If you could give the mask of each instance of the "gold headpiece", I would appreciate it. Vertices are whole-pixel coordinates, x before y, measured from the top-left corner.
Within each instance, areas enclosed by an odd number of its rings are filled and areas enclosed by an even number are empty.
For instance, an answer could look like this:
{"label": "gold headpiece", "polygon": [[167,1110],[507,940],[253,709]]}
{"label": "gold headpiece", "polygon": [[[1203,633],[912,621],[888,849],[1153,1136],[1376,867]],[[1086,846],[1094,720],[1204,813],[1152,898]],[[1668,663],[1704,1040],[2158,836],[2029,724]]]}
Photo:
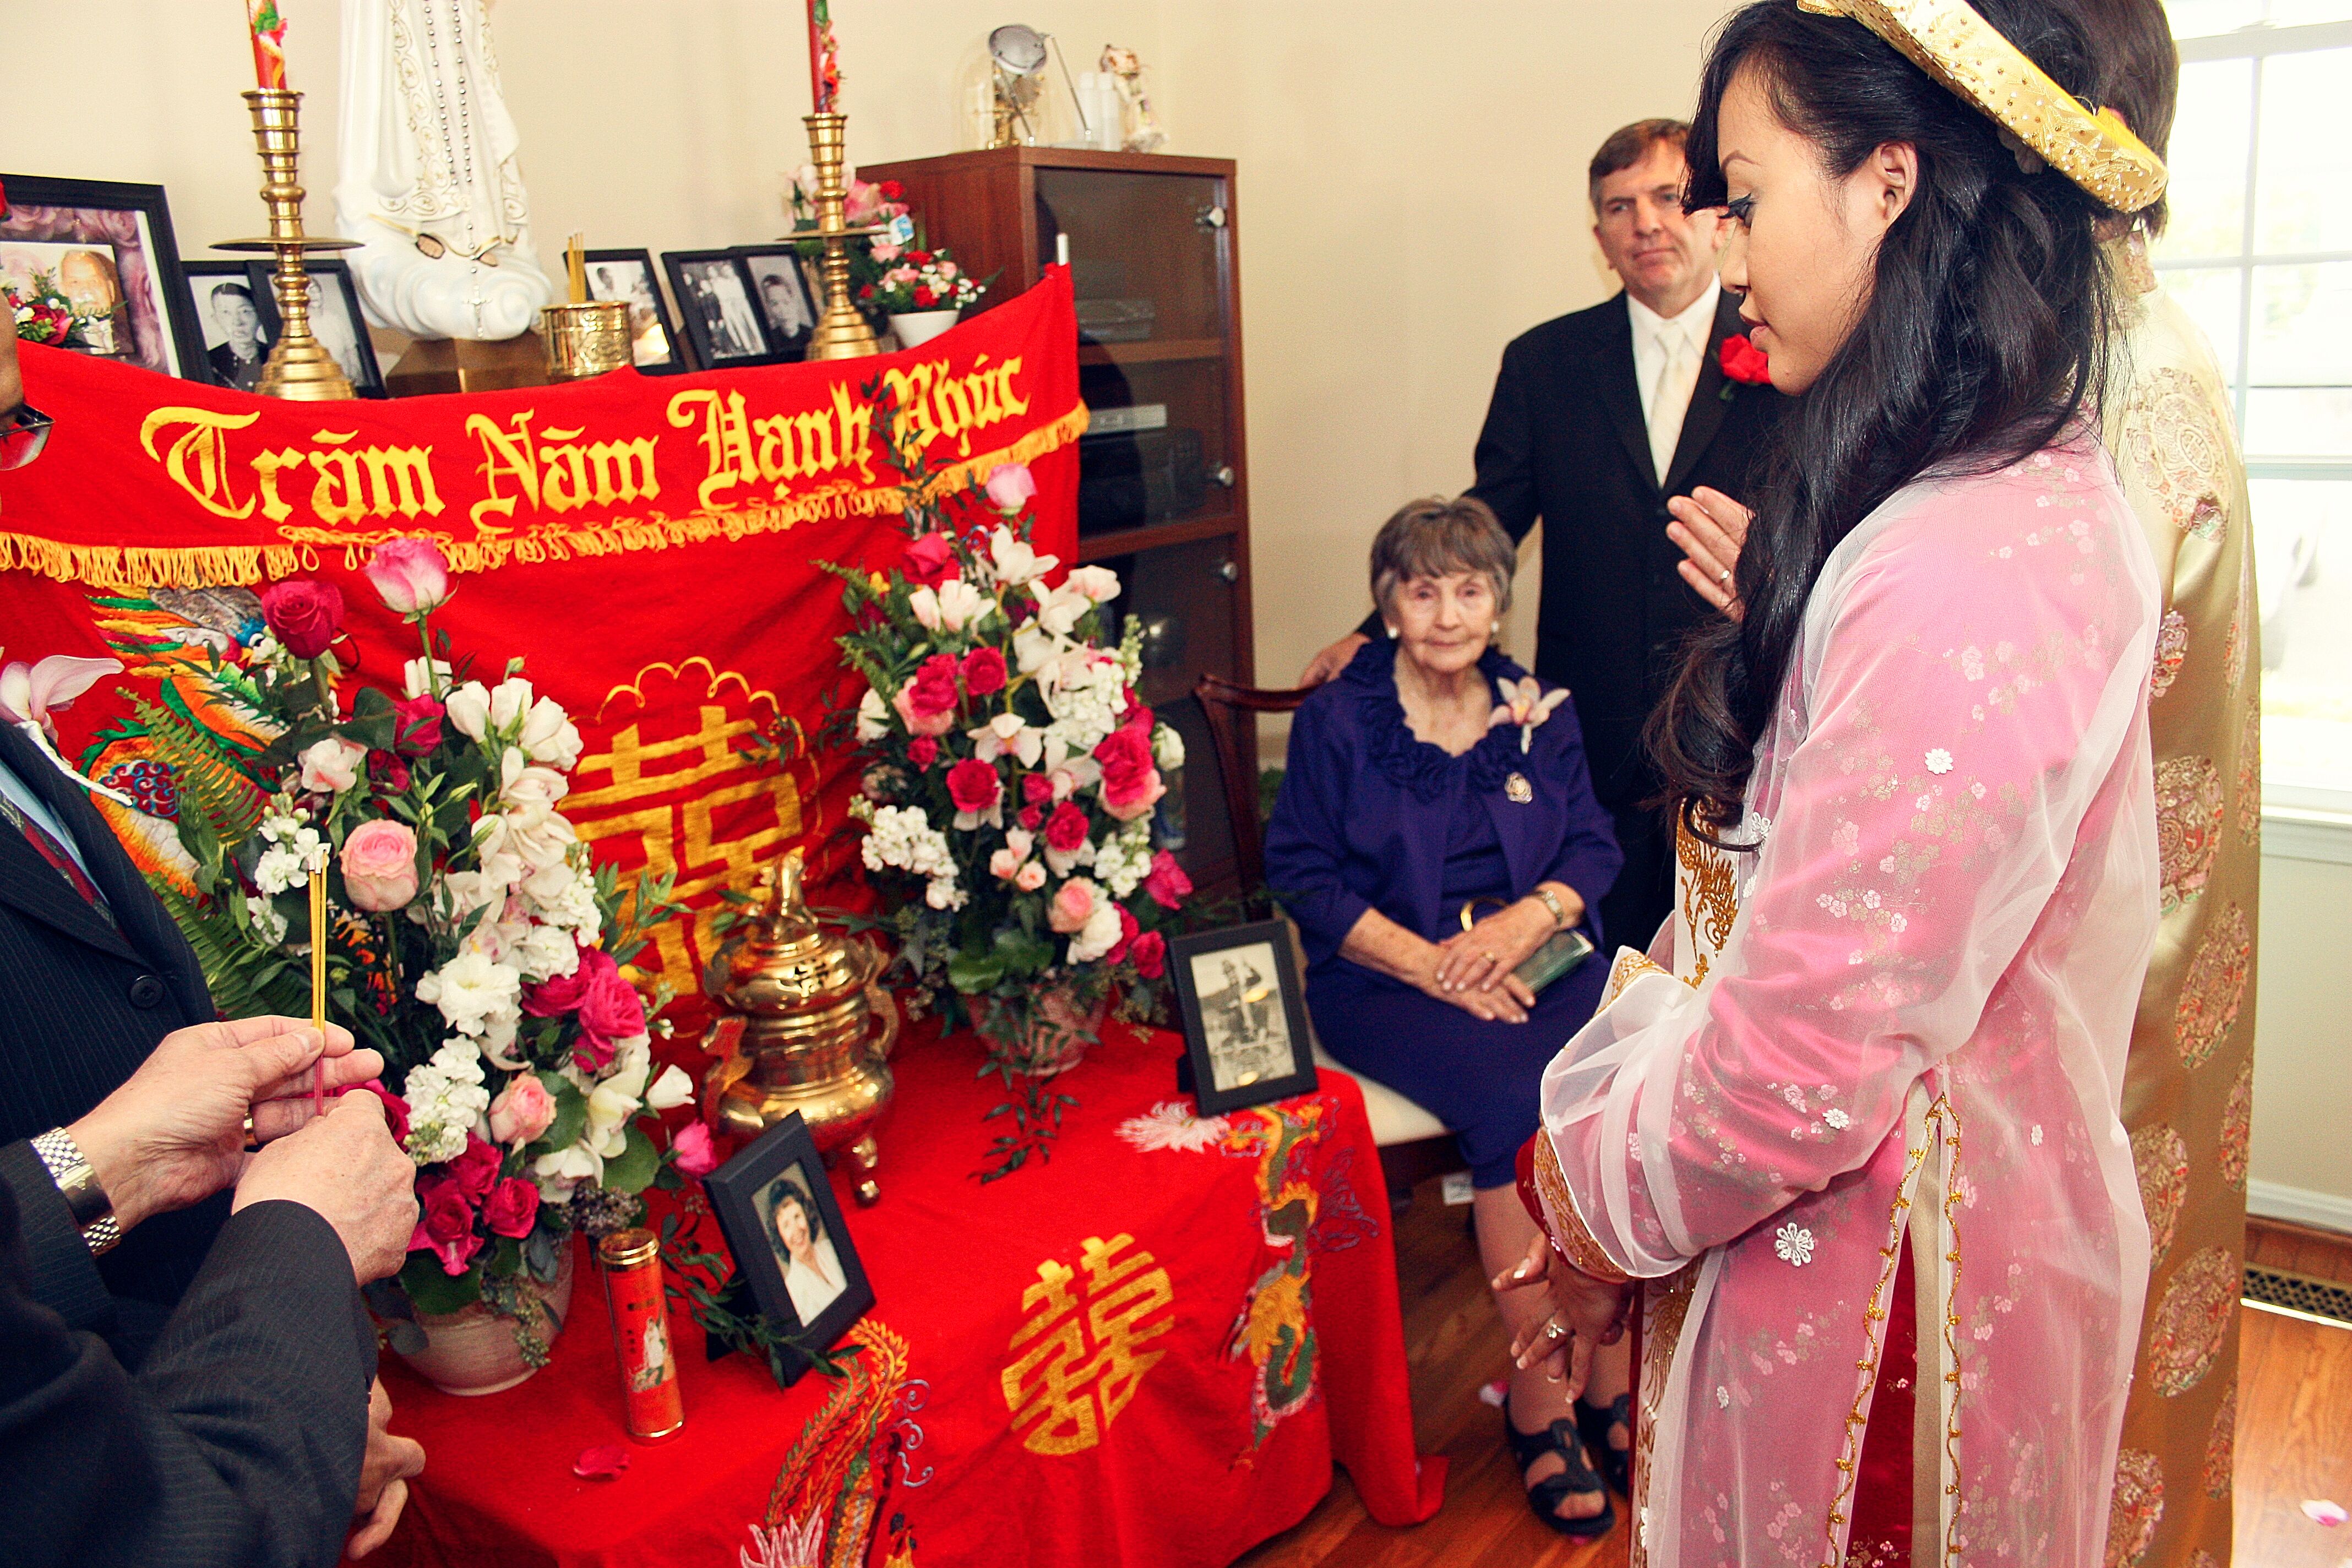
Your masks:
{"label": "gold headpiece", "polygon": [[2111,109],[2088,110],[1964,0],[1797,0],[1801,9],[1815,14],[1844,16],[1860,22],[2101,202],[2120,212],[2137,212],[2162,195],[2168,177],[2165,166]]}

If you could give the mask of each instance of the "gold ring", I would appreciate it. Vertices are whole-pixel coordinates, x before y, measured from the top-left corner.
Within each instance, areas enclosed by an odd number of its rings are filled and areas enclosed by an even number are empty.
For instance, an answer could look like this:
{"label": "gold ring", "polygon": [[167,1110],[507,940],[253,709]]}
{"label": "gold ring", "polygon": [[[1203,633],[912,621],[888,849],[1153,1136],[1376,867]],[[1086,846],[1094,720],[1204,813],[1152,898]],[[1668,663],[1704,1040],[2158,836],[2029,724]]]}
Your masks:
{"label": "gold ring", "polygon": [[1548,1321],[1545,1328],[1545,1331],[1549,1339],[1556,1341],[1565,1336],[1565,1331],[1556,1320]]}
{"label": "gold ring", "polygon": [[1726,566],[1718,574],[1718,584],[1727,582],[1732,574],[1731,569]]}

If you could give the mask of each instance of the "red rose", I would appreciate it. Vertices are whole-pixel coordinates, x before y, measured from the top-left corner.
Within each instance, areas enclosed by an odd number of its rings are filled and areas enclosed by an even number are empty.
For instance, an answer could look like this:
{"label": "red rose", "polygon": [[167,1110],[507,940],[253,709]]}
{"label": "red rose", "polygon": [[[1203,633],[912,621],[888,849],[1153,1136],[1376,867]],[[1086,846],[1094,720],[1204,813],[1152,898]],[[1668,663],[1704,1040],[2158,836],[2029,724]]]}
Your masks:
{"label": "red rose", "polygon": [[914,289],[913,300],[919,310],[929,310],[935,307],[937,297],[933,289],[927,285],[919,285]]}
{"label": "red rose", "polygon": [[310,659],[323,654],[341,631],[344,610],[342,595],[333,584],[306,580],[295,580],[275,584],[262,592],[260,599],[265,622],[280,644],[298,658]]}
{"label": "red rose", "polygon": [[1067,854],[1075,852],[1087,841],[1089,825],[1087,814],[1071,801],[1065,800],[1056,806],[1045,825],[1045,835],[1048,847],[1057,853]]}
{"label": "red rose", "polygon": [[612,1042],[646,1033],[643,998],[633,985],[621,976],[615,964],[601,973],[582,1001],[578,1013],[583,1033]]}
{"label": "red rose", "polygon": [[521,1010],[533,1016],[555,1017],[576,1011],[603,970],[618,970],[615,962],[601,949],[581,948],[578,963],[572,974],[551,978],[537,984],[524,987],[521,994]]}
{"label": "red rose", "polygon": [[1049,776],[1033,773],[1024,776],[1022,780],[1023,799],[1028,807],[1042,807],[1052,803],[1054,796],[1053,785]]}
{"label": "red rose", "polygon": [[1156,980],[1162,976],[1165,970],[1166,941],[1160,931],[1147,931],[1136,938],[1130,946],[1129,956],[1142,978]]}
{"label": "red rose", "polygon": [[493,1234],[519,1239],[528,1237],[534,1226],[540,1194],[535,1184],[522,1178],[509,1178],[499,1183],[483,1205],[483,1220]]}
{"label": "red rose", "polygon": [[934,736],[918,736],[909,743],[909,758],[920,771],[926,771],[936,761],[939,751],[939,742]]}
{"label": "red rose", "polygon": [[1118,942],[1103,957],[1107,964],[1115,965],[1127,957],[1140,932],[1139,923],[1124,905],[1114,905],[1121,925],[1121,934]]}
{"label": "red rose", "polygon": [[393,1094],[379,1079],[370,1079],[363,1083],[352,1086],[340,1092],[372,1092],[383,1101],[391,1134],[395,1142],[404,1144],[410,1130],[410,1110],[404,1100]]}
{"label": "red rose", "polygon": [[959,662],[953,656],[937,653],[925,660],[907,689],[906,698],[909,710],[919,719],[932,719],[954,710],[961,700],[958,685]]}
{"label": "red rose", "polygon": [[927,250],[915,250],[909,252],[907,257],[908,261],[919,267],[930,264],[934,258],[933,253]]}
{"label": "red rose", "polygon": [[1149,729],[1130,725],[1116,731],[1097,746],[1093,754],[1102,766],[1101,797],[1107,810],[1119,821],[1132,821],[1142,816],[1166,792],[1153,759]]}
{"label": "red rose", "polygon": [[1001,781],[992,764],[973,759],[963,759],[949,769],[946,779],[949,793],[959,812],[978,815],[993,808],[1002,797]]}
{"label": "red rose", "polygon": [[411,757],[425,755],[436,748],[442,740],[445,706],[440,699],[425,694],[415,698],[394,700],[393,705],[395,720],[395,748]]}
{"label": "red rose", "polygon": [[446,1163],[448,1176],[469,1201],[478,1203],[488,1194],[499,1180],[501,1158],[499,1149],[469,1131],[464,1151]]}
{"label": "red rose", "polygon": [[959,563],[950,541],[946,533],[931,532],[913,540],[908,548],[902,568],[907,578],[917,585],[936,588],[947,580],[959,576]]}
{"label": "red rose", "polygon": [[1769,356],[1754,345],[1747,334],[1727,335],[1719,344],[1719,363],[1724,374],[1730,381],[1745,384],[1762,384],[1769,383]]}
{"label": "red rose", "polygon": [[1010,674],[1003,654],[994,647],[980,647],[967,655],[962,662],[962,675],[966,689],[973,697],[987,696],[1004,689]]}
{"label": "red rose", "polygon": [[871,300],[875,292],[874,285],[868,284],[860,287],[858,290],[858,297],[862,300]]}
{"label": "red rose", "polygon": [[1131,730],[1139,731],[1148,745],[1155,722],[1152,710],[1137,700],[1131,688],[1128,694],[1129,706],[1118,723],[1119,730]]}
{"label": "red rose", "polygon": [[1033,805],[1022,808],[1018,815],[1018,819],[1023,828],[1033,834],[1036,833],[1044,818],[1042,806]]}
{"label": "red rose", "polygon": [[484,1240],[475,1230],[475,1209],[456,1180],[446,1176],[421,1180],[416,1190],[421,1207],[420,1221],[412,1237],[409,1250],[430,1250],[437,1256],[446,1275],[454,1277],[466,1273],[470,1260]]}
{"label": "red rose", "polygon": [[591,1074],[600,1073],[610,1065],[616,1054],[616,1047],[612,1040],[584,1032],[575,1039],[572,1048],[572,1060],[581,1071]]}
{"label": "red rose", "polygon": [[1146,893],[1165,909],[1175,910],[1193,890],[1193,886],[1188,875],[1169,851],[1162,850],[1156,853],[1142,885]]}
{"label": "red rose", "polygon": [[393,752],[376,749],[368,754],[369,775],[384,792],[396,794],[406,791],[410,787],[411,774],[407,763]]}
{"label": "red rose", "polygon": [[903,186],[899,181],[886,179],[877,184],[877,190],[883,200],[895,202],[900,199],[903,194]]}

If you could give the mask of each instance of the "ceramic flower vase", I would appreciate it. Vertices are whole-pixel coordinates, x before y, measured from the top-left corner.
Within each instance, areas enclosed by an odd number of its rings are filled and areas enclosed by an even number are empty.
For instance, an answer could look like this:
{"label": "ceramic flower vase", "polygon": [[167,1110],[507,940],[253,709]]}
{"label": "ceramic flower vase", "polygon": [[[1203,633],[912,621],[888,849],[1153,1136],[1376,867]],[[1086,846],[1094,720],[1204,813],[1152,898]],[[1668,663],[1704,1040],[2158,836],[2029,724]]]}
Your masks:
{"label": "ceramic flower vase", "polygon": [[[525,1360],[516,1339],[514,1323],[478,1301],[452,1314],[417,1313],[415,1321],[427,1340],[424,1350],[401,1354],[413,1370],[446,1394],[469,1396],[493,1394],[522,1384],[538,1370]],[[568,1316],[573,1287],[576,1242],[568,1237],[561,1247],[556,1278],[549,1284],[534,1286],[543,1310],[540,1332],[551,1347]]]}
{"label": "ceramic flower vase", "polygon": [[933,310],[889,314],[892,332],[901,349],[912,349],[930,341],[956,324],[961,313],[958,310]]}
{"label": "ceramic flower vase", "polygon": [[1007,1052],[1028,1077],[1049,1078],[1078,1066],[1093,1038],[1098,1038],[1109,998],[1104,994],[1089,1002],[1080,1001],[1073,988],[1064,984],[1045,988],[1018,1024],[1016,1037],[1003,1043]]}

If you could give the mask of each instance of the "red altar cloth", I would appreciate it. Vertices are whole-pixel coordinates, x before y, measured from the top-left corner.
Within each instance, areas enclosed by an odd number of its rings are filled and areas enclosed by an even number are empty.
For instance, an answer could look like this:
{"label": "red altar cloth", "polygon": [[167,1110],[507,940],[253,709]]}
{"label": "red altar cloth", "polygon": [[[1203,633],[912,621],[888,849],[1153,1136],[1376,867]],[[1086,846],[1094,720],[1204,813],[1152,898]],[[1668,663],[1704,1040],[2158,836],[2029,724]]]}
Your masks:
{"label": "red altar cloth", "polygon": [[424,1443],[429,1462],[384,1557],[397,1565],[656,1564],[853,1564],[1220,1565],[1304,1517],[1344,1463],[1375,1519],[1396,1525],[1426,1520],[1442,1500],[1444,1459],[1415,1459],[1385,1185],[1357,1087],[1335,1074],[1315,1094],[1203,1122],[1172,1087],[1177,1037],[1110,1026],[1087,1062],[1062,1081],[1077,1098],[1050,1163],[982,1186],[998,1083],[973,1079],[979,1047],[964,1037],[911,1044],[895,1060],[899,1095],[882,1132],[881,1204],[861,1211],[835,1186],[878,1301],[864,1324],[885,1494],[857,1518],[828,1520],[822,1551],[789,1547],[836,1494],[803,1485],[830,1460],[801,1441],[835,1387],[813,1373],[784,1393],[746,1355],[706,1363],[699,1331],[673,1309],[688,1426],[666,1445],[629,1447],[631,1467],[614,1481],[577,1480],[572,1467],[585,1447],[623,1442],[621,1393],[600,1277],[583,1266],[571,1318],[548,1367],[515,1390],[469,1400],[439,1394],[385,1356],[396,1431]]}

